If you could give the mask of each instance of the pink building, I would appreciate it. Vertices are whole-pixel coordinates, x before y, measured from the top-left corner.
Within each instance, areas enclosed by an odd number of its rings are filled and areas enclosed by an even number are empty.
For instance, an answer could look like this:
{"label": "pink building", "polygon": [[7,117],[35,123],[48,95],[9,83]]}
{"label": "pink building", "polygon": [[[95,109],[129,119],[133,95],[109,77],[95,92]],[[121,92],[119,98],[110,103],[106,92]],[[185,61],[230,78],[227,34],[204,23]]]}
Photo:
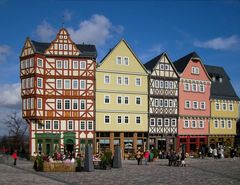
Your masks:
{"label": "pink building", "polygon": [[174,62],[174,64],[180,75],[179,90],[179,116],[178,125],[177,148],[179,150],[181,146],[183,150],[184,148],[187,153],[195,152],[207,146],[209,129],[210,115],[210,94],[211,80],[199,56],[194,52],[193,52],[185,56]]}

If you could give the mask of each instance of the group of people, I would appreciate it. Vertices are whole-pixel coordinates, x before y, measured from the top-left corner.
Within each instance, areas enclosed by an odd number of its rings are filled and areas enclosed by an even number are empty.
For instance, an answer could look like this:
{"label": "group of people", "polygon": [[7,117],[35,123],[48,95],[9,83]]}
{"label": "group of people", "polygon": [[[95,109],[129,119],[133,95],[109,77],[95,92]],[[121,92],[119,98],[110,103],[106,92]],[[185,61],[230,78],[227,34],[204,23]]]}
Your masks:
{"label": "group of people", "polygon": [[135,156],[136,160],[137,158],[138,165],[142,164],[142,160],[144,157],[144,164],[147,165],[147,162],[152,162],[154,157],[154,155],[152,151],[148,150],[147,149],[144,153],[139,150],[138,150]]}

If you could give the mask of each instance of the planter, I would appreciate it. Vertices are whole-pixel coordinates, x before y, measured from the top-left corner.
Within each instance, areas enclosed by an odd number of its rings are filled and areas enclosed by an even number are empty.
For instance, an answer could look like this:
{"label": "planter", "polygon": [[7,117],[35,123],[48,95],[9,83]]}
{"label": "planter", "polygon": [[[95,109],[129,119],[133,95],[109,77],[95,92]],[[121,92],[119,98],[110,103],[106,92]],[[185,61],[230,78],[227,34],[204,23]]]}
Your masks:
{"label": "planter", "polygon": [[81,172],[82,171],[82,167],[76,167],[75,170],[77,172]]}

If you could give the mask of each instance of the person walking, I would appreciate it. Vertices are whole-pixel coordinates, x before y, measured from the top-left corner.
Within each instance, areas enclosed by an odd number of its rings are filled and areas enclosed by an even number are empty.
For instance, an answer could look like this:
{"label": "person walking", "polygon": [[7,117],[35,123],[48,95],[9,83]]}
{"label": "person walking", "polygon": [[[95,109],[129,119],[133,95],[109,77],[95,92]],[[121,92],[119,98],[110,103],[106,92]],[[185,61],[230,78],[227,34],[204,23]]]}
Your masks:
{"label": "person walking", "polygon": [[140,165],[141,157],[141,152],[138,150],[136,154],[136,158],[138,163],[138,165]]}
{"label": "person walking", "polygon": [[17,156],[17,152],[16,149],[12,155],[13,160],[14,158],[14,166],[16,166]]}
{"label": "person walking", "polygon": [[144,157],[145,161],[145,165],[147,165],[147,161],[149,160],[149,154],[150,156],[148,149],[146,152],[145,150]]}

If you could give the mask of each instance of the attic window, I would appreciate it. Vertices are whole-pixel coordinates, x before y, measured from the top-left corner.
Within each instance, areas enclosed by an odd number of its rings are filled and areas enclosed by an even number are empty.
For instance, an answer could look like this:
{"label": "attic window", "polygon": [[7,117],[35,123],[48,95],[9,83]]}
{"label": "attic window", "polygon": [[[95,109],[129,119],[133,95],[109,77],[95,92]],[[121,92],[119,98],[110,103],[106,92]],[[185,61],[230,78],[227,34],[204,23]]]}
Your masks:
{"label": "attic window", "polygon": [[215,83],[216,80],[216,77],[214,76],[213,75],[212,79]]}
{"label": "attic window", "polygon": [[219,78],[219,82],[222,83],[223,80],[220,76]]}

